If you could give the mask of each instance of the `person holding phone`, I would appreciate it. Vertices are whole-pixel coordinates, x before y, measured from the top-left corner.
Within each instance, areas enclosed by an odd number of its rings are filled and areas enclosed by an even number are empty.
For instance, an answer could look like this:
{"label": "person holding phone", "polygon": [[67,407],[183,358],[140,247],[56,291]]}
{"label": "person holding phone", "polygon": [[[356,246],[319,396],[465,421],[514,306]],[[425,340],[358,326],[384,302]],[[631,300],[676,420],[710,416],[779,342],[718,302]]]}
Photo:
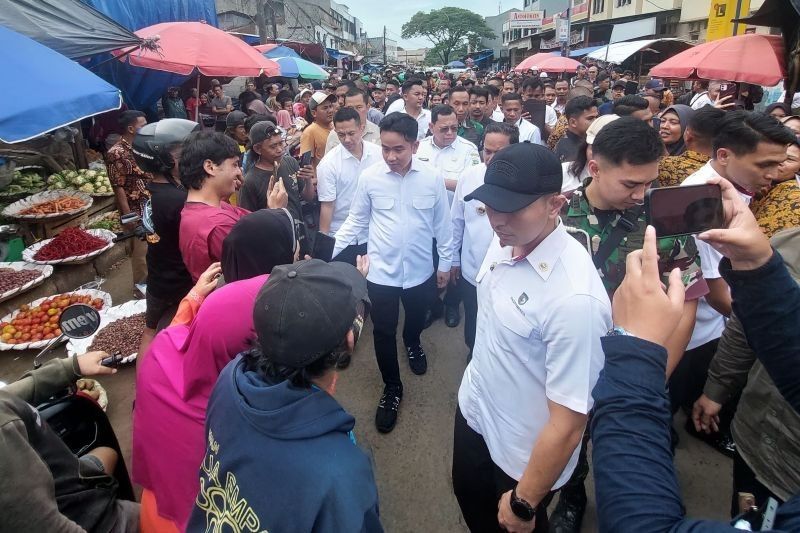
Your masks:
{"label": "person holding phone", "polygon": [[[374,346],[379,368],[385,385],[376,413],[375,422],[378,431],[385,433],[394,429],[404,391],[398,363],[396,333],[399,317],[399,305],[402,300],[405,313],[403,339],[412,373],[420,375],[427,371],[427,358],[420,339],[427,310],[437,287],[441,289],[447,285],[450,277],[452,228],[449,205],[444,176],[434,168],[413,156],[418,147],[418,122],[406,113],[390,113],[380,122],[383,161],[361,172],[348,217],[337,232],[333,259],[349,246],[356,243],[361,231],[368,230],[368,257],[371,265],[367,279],[372,308]],[[439,258],[438,270],[434,272],[432,243],[435,238]]]}
{"label": "person holding phone", "polygon": [[[713,140],[713,152],[709,162],[682,182],[682,186],[705,184],[711,179],[723,178],[733,183],[743,203],[749,205],[754,195],[777,178],[780,166],[786,160],[786,146],[795,141],[795,135],[773,117],[762,113],[750,113],[743,111],[733,111],[725,115]],[[701,259],[702,270],[710,291],[701,301],[698,308],[696,324],[685,355],[674,372],[670,387],[673,409],[682,408],[690,414],[695,401],[701,396],[711,360],[716,352],[719,339],[725,327],[725,319],[731,314],[731,297],[729,287],[719,272],[719,265],[724,256],[708,244],[698,239],[697,244]],[[730,456],[736,451],[730,433],[730,423],[735,412],[736,400],[728,403],[720,415],[719,433],[706,441],[719,451]],[[698,436],[691,424],[687,424],[687,431]]]}
{"label": "person holding phone", "polygon": [[501,98],[504,122],[515,126],[519,129],[520,137],[520,142],[528,141],[534,144],[543,144],[542,139],[541,131],[538,127],[522,117],[523,111],[523,100],[522,96],[514,92],[504,94]]}
{"label": "person holding phone", "polygon": [[[592,157],[587,164],[590,176],[574,193],[562,212],[563,223],[589,236],[593,262],[600,272],[606,290],[612,298],[625,276],[627,255],[642,247],[646,223],[643,207],[645,193],[658,176],[658,163],[664,152],[664,146],[657,132],[645,122],[632,116],[619,118],[605,125],[596,136],[592,144]],[[699,262],[699,256],[693,238],[686,236],[658,240],[658,251],[663,268],[662,277],[666,280],[670,271],[678,266],[687,292],[687,298],[681,323],[667,343],[670,371],[677,364],[691,336],[699,298],[708,293]],[[586,504],[584,481],[589,469],[585,454],[581,454],[579,467],[563,489],[553,517],[553,523],[562,527],[564,531],[579,531]]]}

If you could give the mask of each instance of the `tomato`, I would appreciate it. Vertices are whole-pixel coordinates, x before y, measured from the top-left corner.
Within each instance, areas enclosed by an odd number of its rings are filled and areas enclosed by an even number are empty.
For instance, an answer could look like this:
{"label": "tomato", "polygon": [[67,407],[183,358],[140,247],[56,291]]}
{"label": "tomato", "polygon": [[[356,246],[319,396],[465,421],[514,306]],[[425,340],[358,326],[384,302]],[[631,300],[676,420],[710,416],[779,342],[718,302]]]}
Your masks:
{"label": "tomato", "polygon": [[18,331],[13,335],[14,339],[18,339],[22,336],[22,332]]}
{"label": "tomato", "polygon": [[38,333],[32,336],[32,339],[34,342],[42,340],[42,335]]}
{"label": "tomato", "polygon": [[55,316],[51,316],[48,321],[50,323],[54,324],[58,322],[58,318],[60,317]]}
{"label": "tomato", "polygon": [[56,308],[51,308],[47,310],[47,315],[52,316],[56,315],[58,313],[58,309]]}
{"label": "tomato", "polygon": [[2,339],[2,341],[6,342],[12,338],[12,335],[8,333],[3,333],[1,337],[0,335],[0,339]]}
{"label": "tomato", "polygon": [[62,335],[62,332],[60,328],[56,328],[54,332],[55,334],[59,336]]}
{"label": "tomato", "polygon": [[24,341],[28,341],[31,339],[31,335],[29,333],[25,333],[21,336],[21,340]]}

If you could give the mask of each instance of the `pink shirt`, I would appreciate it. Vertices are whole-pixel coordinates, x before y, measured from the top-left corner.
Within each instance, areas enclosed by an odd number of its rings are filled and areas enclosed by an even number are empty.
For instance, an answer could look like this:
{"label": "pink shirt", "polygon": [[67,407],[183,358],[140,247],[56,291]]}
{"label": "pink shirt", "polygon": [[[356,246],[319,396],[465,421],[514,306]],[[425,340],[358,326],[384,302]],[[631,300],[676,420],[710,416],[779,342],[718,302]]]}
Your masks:
{"label": "pink shirt", "polygon": [[222,253],[222,243],[234,225],[240,218],[250,212],[240,207],[233,206],[226,202],[221,202],[219,208],[200,202],[187,202],[181,212],[180,235],[179,239],[182,258],[194,282],[213,262],[220,261]]}

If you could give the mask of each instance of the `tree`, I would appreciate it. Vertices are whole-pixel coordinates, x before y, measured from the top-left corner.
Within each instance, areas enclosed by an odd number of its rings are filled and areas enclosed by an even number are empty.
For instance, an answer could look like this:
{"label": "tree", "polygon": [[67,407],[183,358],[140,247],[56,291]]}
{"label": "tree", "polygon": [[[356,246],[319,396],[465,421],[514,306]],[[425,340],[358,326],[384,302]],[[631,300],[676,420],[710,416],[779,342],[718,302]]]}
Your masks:
{"label": "tree", "polygon": [[441,58],[443,64],[449,63],[452,58],[456,57],[455,53],[460,48],[466,49],[468,44],[475,44],[483,38],[492,39],[496,37],[492,30],[487,26],[483,17],[471,11],[462,8],[450,7],[439,8],[426,13],[421,11],[416,13],[402,28],[402,37],[408,39],[419,37],[425,37],[433,43],[435,54]]}
{"label": "tree", "polygon": [[[426,54],[424,64],[427,66],[431,66],[447,64],[449,61],[445,60],[440,45],[436,45],[429,49]],[[464,44],[460,44],[450,52],[449,57],[456,58],[465,56],[467,53],[467,48]]]}

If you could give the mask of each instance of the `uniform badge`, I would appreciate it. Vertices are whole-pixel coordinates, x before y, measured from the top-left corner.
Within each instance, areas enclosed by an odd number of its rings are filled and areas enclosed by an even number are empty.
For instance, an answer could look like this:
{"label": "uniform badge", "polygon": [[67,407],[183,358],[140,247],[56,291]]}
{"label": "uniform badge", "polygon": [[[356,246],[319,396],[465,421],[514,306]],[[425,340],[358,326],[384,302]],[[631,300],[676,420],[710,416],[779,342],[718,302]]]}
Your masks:
{"label": "uniform badge", "polygon": [[429,158],[425,157],[419,157],[417,158],[421,161],[425,161],[425,162],[429,161]]}
{"label": "uniform badge", "polygon": [[518,297],[517,301],[518,305],[522,306],[523,305],[528,302],[529,298],[527,294],[524,292]]}
{"label": "uniform badge", "polygon": [[479,213],[477,214],[482,216],[486,215],[486,211],[485,206],[481,205],[480,205],[476,207],[476,212]]}

